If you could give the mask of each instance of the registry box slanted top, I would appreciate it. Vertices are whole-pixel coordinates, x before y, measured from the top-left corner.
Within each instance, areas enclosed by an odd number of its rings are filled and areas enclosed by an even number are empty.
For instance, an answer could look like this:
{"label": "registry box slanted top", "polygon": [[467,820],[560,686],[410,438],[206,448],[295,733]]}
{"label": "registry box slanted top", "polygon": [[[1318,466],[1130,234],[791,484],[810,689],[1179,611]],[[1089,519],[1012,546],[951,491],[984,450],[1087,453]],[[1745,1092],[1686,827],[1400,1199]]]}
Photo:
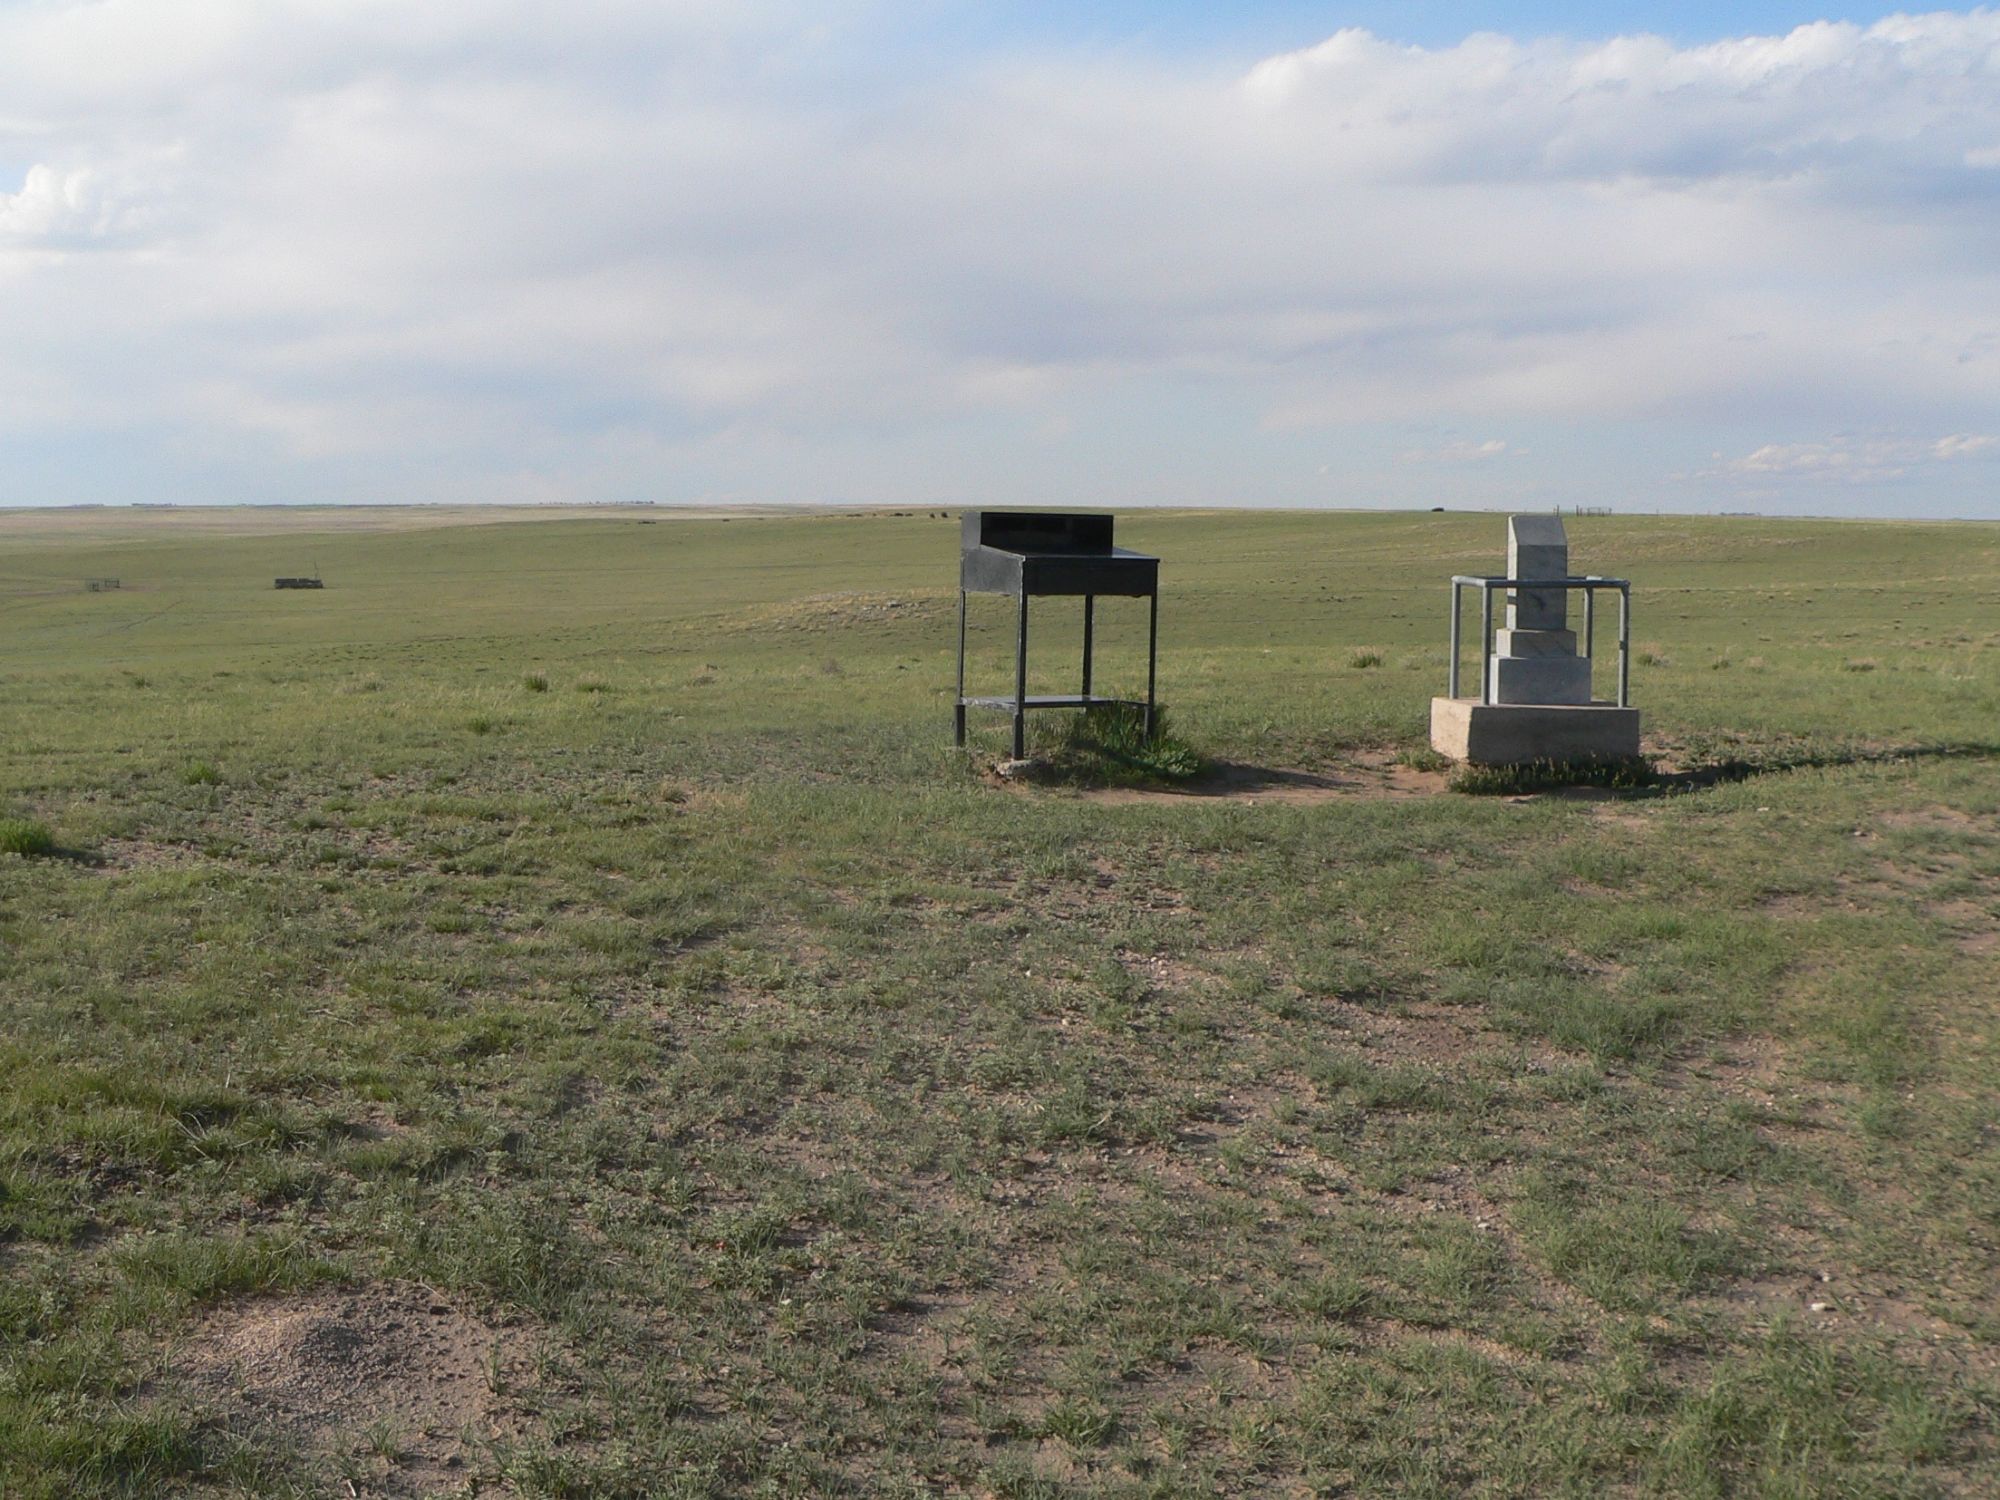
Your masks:
{"label": "registry box slanted top", "polygon": [[961,525],[961,588],[967,592],[1010,595],[1100,595],[1145,596],[1157,593],[1159,558],[1113,546],[1113,517],[1107,514],[991,511],[965,511]]}

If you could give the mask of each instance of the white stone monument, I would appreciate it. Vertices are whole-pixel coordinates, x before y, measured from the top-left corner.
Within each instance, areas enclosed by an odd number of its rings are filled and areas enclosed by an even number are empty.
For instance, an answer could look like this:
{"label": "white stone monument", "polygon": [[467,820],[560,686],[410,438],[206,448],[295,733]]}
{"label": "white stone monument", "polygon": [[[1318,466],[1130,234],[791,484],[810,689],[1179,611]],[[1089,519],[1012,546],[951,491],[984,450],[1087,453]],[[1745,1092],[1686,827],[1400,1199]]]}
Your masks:
{"label": "white stone monument", "polygon": [[[1509,517],[1508,567],[1505,579],[1454,578],[1452,648],[1457,655],[1459,589],[1479,586],[1490,620],[1491,592],[1505,581],[1563,586],[1511,588],[1507,594],[1505,627],[1482,633],[1482,691],[1478,698],[1457,697],[1458,663],[1452,662],[1452,693],[1432,701],[1432,746],[1441,753],[1474,763],[1497,764],[1539,760],[1624,759],[1639,754],[1639,714],[1625,701],[1629,658],[1629,585],[1624,580],[1574,577],[1570,571],[1567,538],[1560,519],[1552,514]],[[1577,633],[1569,627],[1569,594],[1582,591],[1589,602],[1602,589],[1620,593],[1619,694],[1615,703],[1593,699],[1591,638],[1580,653]],[[1594,626],[1594,603],[1585,602],[1586,619]]]}
{"label": "white stone monument", "polygon": [[[1576,633],[1568,628],[1568,589],[1516,590],[1509,592],[1505,627],[1495,632],[1495,653],[1489,664],[1491,701],[1502,704],[1574,705],[1591,703],[1591,662],[1578,654]],[[1569,576],[1567,539],[1560,519],[1553,515],[1510,516],[1507,577],[1519,579],[1562,580]]]}

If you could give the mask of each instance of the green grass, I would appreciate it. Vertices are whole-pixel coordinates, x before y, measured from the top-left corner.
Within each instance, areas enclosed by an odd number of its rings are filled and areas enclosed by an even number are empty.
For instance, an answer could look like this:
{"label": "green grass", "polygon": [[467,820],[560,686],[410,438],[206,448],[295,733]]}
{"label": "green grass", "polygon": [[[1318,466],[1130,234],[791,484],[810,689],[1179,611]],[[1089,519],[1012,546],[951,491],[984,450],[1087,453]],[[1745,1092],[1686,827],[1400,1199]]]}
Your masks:
{"label": "green grass", "polygon": [[1156,706],[1149,734],[1143,706],[1116,703],[1064,715],[1057,726],[1037,724],[1029,749],[1036,764],[1035,779],[1047,783],[1087,786],[1170,786],[1191,782],[1209,771],[1208,760],[1176,731],[1165,706]]}
{"label": "green grass", "polygon": [[[9,517],[3,848],[0,890],[0,1495],[336,1495],[406,1469],[425,1434],[379,1413],[331,1435],[268,1429],[173,1372],[218,1313],[414,1285],[527,1351],[494,1375],[513,1417],[468,1455],[460,1480],[525,1495],[1978,1494],[1998,1488],[2000,973],[2000,636],[1988,624],[2000,539],[1990,527],[1595,518],[1570,523],[1579,565],[1635,579],[1636,701],[1658,773],[1594,796],[1360,795],[1387,772],[1435,776],[1424,719],[1445,678],[1443,580],[1496,566],[1505,532],[1495,516],[1130,514],[1120,539],[1164,557],[1160,681],[1172,735],[1150,744],[1101,716],[1041,716],[1037,743],[1088,762],[1085,780],[1156,781],[1162,754],[1311,773],[1338,794],[1143,797],[990,786],[977,767],[1005,751],[1005,718],[975,717],[970,755],[952,747],[955,523],[922,514],[695,521],[595,518],[313,536],[327,591],[273,593],[302,535],[194,535],[195,518],[105,515],[95,530]],[[1099,691],[1144,689],[1144,611],[1098,609]],[[1030,691],[1071,691],[1082,616],[1052,603],[1037,623]],[[972,691],[1011,681],[1012,618],[972,601]]]}
{"label": "green grass", "polygon": [[1468,765],[1457,768],[1449,778],[1450,790],[1467,795],[1518,795],[1574,787],[1598,787],[1629,792],[1655,786],[1657,776],[1651,763],[1642,757],[1629,758],[1538,761],[1496,766]]}
{"label": "green grass", "polygon": [[47,825],[37,820],[16,818],[0,818],[0,852],[26,857],[47,857],[57,852],[54,835]]}

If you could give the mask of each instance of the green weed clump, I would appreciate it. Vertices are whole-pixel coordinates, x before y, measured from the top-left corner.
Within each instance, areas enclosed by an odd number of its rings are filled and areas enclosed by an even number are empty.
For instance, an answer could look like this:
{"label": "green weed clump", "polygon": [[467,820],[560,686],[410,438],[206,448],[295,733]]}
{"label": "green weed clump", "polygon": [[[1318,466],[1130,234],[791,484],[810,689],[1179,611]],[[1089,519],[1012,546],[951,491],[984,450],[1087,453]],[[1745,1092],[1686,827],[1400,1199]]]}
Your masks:
{"label": "green weed clump", "polygon": [[1404,748],[1395,755],[1395,764],[1422,772],[1445,772],[1451,770],[1454,763],[1450,758],[1428,746],[1417,746]]}
{"label": "green weed clump", "polygon": [[52,831],[44,824],[35,820],[15,818],[0,818],[0,853],[9,853],[26,857],[45,857],[55,854],[56,847]]}
{"label": "green weed clump", "polygon": [[534,672],[526,674],[523,678],[522,685],[526,691],[536,693],[545,693],[549,691],[550,683],[548,676],[541,672]]}
{"label": "green weed clump", "polygon": [[1055,742],[1036,745],[1036,759],[1044,761],[1048,780],[1081,785],[1172,785],[1197,779],[1208,770],[1207,758],[1172,730],[1164,707],[1156,708],[1151,736],[1146,731],[1144,710],[1136,705],[1118,704],[1089,709],[1069,717]]}
{"label": "green weed clump", "polygon": [[185,786],[217,786],[221,780],[220,772],[212,763],[197,760],[188,762],[182,769],[180,779]]}
{"label": "green weed clump", "polygon": [[1470,795],[1518,795],[1576,787],[1597,787],[1618,790],[1639,790],[1654,785],[1657,776],[1651,761],[1644,757],[1564,760],[1541,760],[1501,766],[1465,766],[1453,774],[1448,784],[1450,790]]}

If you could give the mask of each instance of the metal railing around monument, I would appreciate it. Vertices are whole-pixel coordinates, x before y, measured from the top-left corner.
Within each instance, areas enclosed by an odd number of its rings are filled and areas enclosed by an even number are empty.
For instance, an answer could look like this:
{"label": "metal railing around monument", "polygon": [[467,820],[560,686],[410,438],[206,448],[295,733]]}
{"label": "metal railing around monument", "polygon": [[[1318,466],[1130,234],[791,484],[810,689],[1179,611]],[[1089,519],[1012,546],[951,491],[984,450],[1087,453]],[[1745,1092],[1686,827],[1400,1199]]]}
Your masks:
{"label": "metal railing around monument", "polygon": [[1599,590],[1616,590],[1619,595],[1618,632],[1618,683],[1616,705],[1621,708],[1629,707],[1630,648],[1630,580],[1590,575],[1541,580],[1456,574],[1452,579],[1448,697],[1459,697],[1460,680],[1462,589],[1475,586],[1481,590],[1483,644],[1480,680],[1480,704],[1492,704],[1492,663],[1494,656],[1493,596],[1496,589],[1534,592],[1555,589],[1584,591],[1584,657],[1594,663],[1595,596]]}

